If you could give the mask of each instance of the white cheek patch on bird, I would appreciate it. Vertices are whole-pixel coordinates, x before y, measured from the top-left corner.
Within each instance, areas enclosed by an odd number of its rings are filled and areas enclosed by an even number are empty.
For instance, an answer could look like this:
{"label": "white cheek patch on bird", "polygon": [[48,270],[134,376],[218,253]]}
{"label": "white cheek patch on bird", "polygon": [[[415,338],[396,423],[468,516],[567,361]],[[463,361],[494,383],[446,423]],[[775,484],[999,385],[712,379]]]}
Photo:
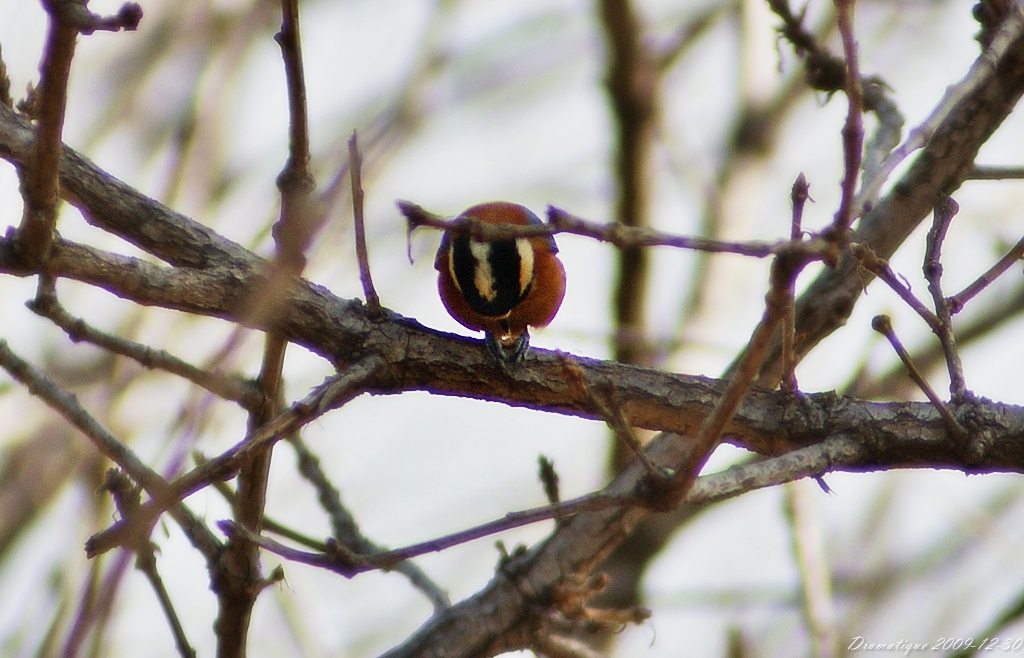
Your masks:
{"label": "white cheek patch on bird", "polygon": [[474,311],[488,317],[500,318],[505,316],[526,297],[532,284],[534,257],[531,243],[525,239],[484,242],[471,240],[467,235],[453,237],[449,250],[449,268],[451,276],[468,304]]}
{"label": "white cheek patch on bird", "polygon": [[494,277],[489,259],[491,249],[489,243],[470,241],[469,245],[471,255],[474,261],[474,287],[479,295],[488,302],[492,302],[497,294]]}
{"label": "white cheek patch on bird", "polygon": [[519,259],[519,287],[521,298],[525,298],[533,279],[534,267],[534,254],[533,247],[527,239],[520,238],[515,241]]}

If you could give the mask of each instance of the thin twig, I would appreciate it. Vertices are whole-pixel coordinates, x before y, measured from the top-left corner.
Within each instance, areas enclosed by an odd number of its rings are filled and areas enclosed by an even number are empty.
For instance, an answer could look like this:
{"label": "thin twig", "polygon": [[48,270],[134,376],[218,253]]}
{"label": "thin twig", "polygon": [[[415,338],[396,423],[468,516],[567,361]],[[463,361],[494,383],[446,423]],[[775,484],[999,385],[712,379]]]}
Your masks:
{"label": "thin twig", "polygon": [[642,246],[665,246],[714,253],[729,253],[760,258],[797,251],[813,256],[824,256],[830,252],[831,246],[825,240],[813,239],[794,245],[789,239],[774,242],[754,241],[729,241],[698,237],[673,235],[646,228],[627,227],[616,224],[600,224],[589,222],[558,208],[548,207],[549,224],[555,228],[554,233],[564,232],[589,237],[611,243],[620,248],[631,245]]}
{"label": "thin twig", "polygon": [[316,490],[319,503],[329,517],[334,537],[355,551],[366,552],[373,550],[358,528],[354,517],[342,502],[339,490],[330,481],[322,468],[319,460],[296,433],[288,437],[298,459],[298,471]]}
{"label": "thin twig", "polygon": [[889,315],[876,315],[872,321],[872,328],[887,338],[896,353],[906,368],[909,376],[915,382],[931,403],[936,408],[948,430],[958,437],[966,439],[969,435],[952,414],[946,405],[936,393],[917,369],[907,351],[893,329]]}
{"label": "thin twig", "polygon": [[857,45],[853,25],[855,0],[835,0],[838,27],[842,40],[846,66],[845,79],[845,89],[848,102],[848,113],[842,132],[844,159],[844,174],[841,186],[842,191],[841,202],[834,221],[835,232],[833,238],[844,241],[846,232],[856,218],[855,200],[857,181],[860,176],[864,137],[863,120],[863,104]]}
{"label": "thin twig", "polygon": [[962,363],[956,344],[952,323],[950,305],[942,293],[941,280],[943,269],[941,262],[941,250],[949,225],[959,209],[958,204],[950,197],[943,195],[937,199],[933,214],[933,224],[927,235],[923,270],[939,321],[936,334],[943,348],[949,374],[951,399],[956,403],[969,397],[965,382]]}
{"label": "thin twig", "polygon": [[964,180],[1015,180],[1024,179],[1024,167],[1011,167],[989,166],[976,165],[971,168]]}
{"label": "thin twig", "polygon": [[548,502],[553,505],[558,504],[561,500],[559,485],[559,478],[553,462],[550,458],[544,455],[538,455],[538,476],[541,481]]}
{"label": "thin twig", "polygon": [[969,300],[983,290],[1016,263],[1024,256],[1024,237],[987,271],[963,290],[955,295],[947,299],[950,313],[955,314],[959,312]]}
{"label": "thin twig", "polygon": [[429,212],[417,205],[406,201],[398,201],[397,205],[408,221],[410,230],[423,226],[456,233],[469,233],[476,241],[505,240],[520,237],[530,237],[565,233],[583,236],[610,243],[620,248],[636,246],[663,246],[715,253],[728,253],[759,258],[796,251],[822,257],[830,251],[831,245],[824,240],[813,238],[795,246],[789,239],[774,242],[756,241],[728,241],[670,234],[647,228],[630,227],[615,223],[602,224],[588,221],[550,205],[548,209],[549,222],[545,224],[520,226],[488,224],[466,217],[450,220]]}
{"label": "thin twig", "polygon": [[[605,399],[601,396],[596,394],[588,387],[592,402],[618,438],[640,462],[654,483],[663,483],[669,475],[665,470],[658,467],[646,454],[641,443],[634,430],[623,414],[621,408],[610,399]],[[608,398],[613,397],[610,392]]]}
{"label": "thin twig", "polygon": [[380,301],[373,283],[369,264],[365,231],[364,216],[364,194],[361,181],[362,157],[358,147],[357,134],[354,130],[349,141],[349,170],[351,175],[352,197],[354,220],[354,228],[357,258],[359,266],[360,277],[368,309],[372,317],[380,317],[382,313]]}
{"label": "thin twig", "polygon": [[274,36],[281,50],[288,93],[289,119],[289,152],[287,161],[277,179],[277,183],[281,196],[281,211],[274,233],[277,250],[276,258],[291,274],[301,273],[305,265],[305,252],[324,219],[310,201],[315,183],[310,167],[309,127],[297,0],[281,0],[282,13],[281,30]]}
{"label": "thin twig", "polygon": [[78,34],[88,34],[96,30],[134,30],[143,16],[139,5],[132,3],[125,4],[117,15],[105,18],[88,11],[85,2],[70,0],[53,0],[43,3],[49,18],[47,38],[40,68],[40,80],[30,112],[36,120],[34,148],[30,165],[24,169],[23,195],[25,203],[18,235],[19,246],[27,262],[38,267],[46,266],[52,244],[60,195],[58,175],[62,144],[62,134],[67,102],[67,87]]}
{"label": "thin twig", "polygon": [[[806,82],[814,89],[830,94],[845,88],[849,102],[860,103],[862,111],[872,111],[878,120],[873,135],[866,145],[860,165],[863,181],[862,190],[856,197],[850,215],[851,221],[857,218],[877,201],[879,186],[868,188],[867,181],[885,180],[890,170],[883,170],[883,164],[900,142],[905,119],[885,84],[875,77],[859,78],[859,86],[851,86],[853,79],[849,74],[847,62],[837,57],[819,43],[818,38],[803,27],[806,10],[806,4],[799,14],[793,14],[786,0],[768,0],[769,7],[783,20],[783,26],[779,28],[780,34],[792,44],[797,54],[803,58]],[[845,144],[848,133],[844,132],[844,157],[854,155],[853,144]],[[844,178],[844,185],[850,182],[850,178]],[[852,37],[852,17],[849,32]],[[846,158],[848,166],[851,159]],[[847,41],[844,37],[844,49]],[[853,61],[856,66],[856,56]],[[856,116],[850,115],[856,121]]]}
{"label": "thin twig", "polygon": [[137,553],[136,562],[136,567],[143,572],[157,596],[158,600],[171,628],[177,649],[182,658],[196,658],[196,653],[185,634],[183,627],[157,569],[154,550],[150,549],[149,551]]}
{"label": "thin twig", "polygon": [[[1010,321],[1020,316],[1024,309],[1024,280],[1015,284],[1013,288],[993,303],[965,320],[957,328],[957,343],[960,348],[977,341],[1001,329]],[[906,370],[901,363],[895,365],[886,372],[876,377],[865,378],[863,370],[854,377],[852,386],[842,393],[848,396],[863,399],[903,397],[901,392],[906,379]],[[912,357],[921,373],[931,371],[939,362],[945,363],[941,346],[936,342],[920,346]]]}
{"label": "thin twig", "polygon": [[924,305],[913,293],[909,285],[899,278],[891,268],[886,260],[878,257],[871,249],[855,243],[851,248],[853,254],[864,268],[884,282],[912,309],[925,321],[933,332],[937,333],[941,330],[939,317]]}
{"label": "thin twig", "polygon": [[500,519],[479,525],[450,535],[400,548],[372,554],[356,554],[343,545],[334,543],[326,553],[311,553],[290,548],[263,537],[258,538],[242,527],[229,521],[220,522],[219,527],[226,532],[242,534],[247,540],[259,542],[261,546],[291,560],[330,569],[348,577],[369,570],[393,568],[398,563],[422,555],[443,550],[497,533],[557,517],[564,517],[584,511],[598,511],[616,507],[637,505],[639,501],[633,496],[611,496],[595,493],[555,505],[549,505],[516,512],[509,512]]}
{"label": "thin twig", "polygon": [[[288,539],[298,544],[317,550],[324,550],[325,545],[323,541],[301,533],[265,515],[264,520],[264,531],[269,532]],[[227,482],[221,481],[215,481],[210,484],[232,507],[235,502],[235,493]],[[203,454],[198,451],[192,451],[192,457],[198,466],[206,463],[210,460]]]}
{"label": "thin twig", "polygon": [[[359,531],[351,514],[341,506],[340,496],[320,469],[318,459],[310,453],[297,436],[290,436],[289,441],[300,453],[300,472],[315,484],[322,505],[329,511],[334,539],[340,539],[353,554],[365,553],[370,554],[381,552],[385,550],[364,537]],[[413,586],[421,590],[431,602],[436,612],[451,606],[447,593],[435,583],[413,562],[404,560],[391,569],[405,575]],[[328,552],[328,543],[301,533],[270,517],[265,517],[263,521],[263,531],[285,538],[297,544],[322,553]],[[218,481],[211,484],[229,503],[234,504],[235,494],[227,483]],[[197,464],[203,464],[209,461],[204,455],[193,453]],[[339,507],[342,511],[336,512]]]}
{"label": "thin twig", "polygon": [[99,451],[119,466],[135,481],[152,493],[158,494],[168,489],[167,481],[142,461],[134,452],[96,421],[73,395],[64,390],[13,352],[4,340],[0,340],[0,366],[16,380],[25,386],[29,392],[38,397],[86,435]]}
{"label": "thin twig", "polygon": [[[252,610],[258,595],[270,581],[262,576],[257,545],[248,542],[229,541],[222,560],[212,566],[212,581],[216,583],[215,591],[218,596],[218,616],[215,624],[219,656],[245,656]],[[256,532],[262,531],[273,444],[269,443],[251,451],[239,464],[234,514],[239,523]],[[287,340],[272,334],[266,334],[263,357],[257,383],[265,403],[251,410],[247,422],[247,433],[250,437],[278,413]]]}
{"label": "thin twig", "polygon": [[[794,350],[795,334],[795,277],[786,290],[786,307],[783,319],[782,329],[783,371],[781,382],[782,389],[794,394],[798,389],[798,384],[795,373],[796,359]],[[790,239],[795,243],[800,241],[802,234],[802,218],[804,206],[809,197],[809,185],[802,171],[794,182],[791,191],[792,214]]]}

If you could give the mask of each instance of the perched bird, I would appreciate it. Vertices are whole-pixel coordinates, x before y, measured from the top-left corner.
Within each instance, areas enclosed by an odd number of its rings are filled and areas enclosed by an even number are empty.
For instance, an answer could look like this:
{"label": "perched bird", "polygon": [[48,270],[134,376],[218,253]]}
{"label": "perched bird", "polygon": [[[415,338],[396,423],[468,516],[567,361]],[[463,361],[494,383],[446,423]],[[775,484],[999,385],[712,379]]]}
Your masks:
{"label": "perched bird", "polygon": [[[445,232],[435,259],[441,300],[451,316],[468,329],[485,332],[486,345],[503,369],[521,360],[529,348],[528,326],[543,327],[549,324],[559,309],[565,290],[565,271],[556,255],[558,250],[552,235],[493,241],[478,241],[463,233]],[[532,212],[522,205],[505,202],[490,202],[471,207],[460,215],[491,224],[527,225],[544,223]]]}

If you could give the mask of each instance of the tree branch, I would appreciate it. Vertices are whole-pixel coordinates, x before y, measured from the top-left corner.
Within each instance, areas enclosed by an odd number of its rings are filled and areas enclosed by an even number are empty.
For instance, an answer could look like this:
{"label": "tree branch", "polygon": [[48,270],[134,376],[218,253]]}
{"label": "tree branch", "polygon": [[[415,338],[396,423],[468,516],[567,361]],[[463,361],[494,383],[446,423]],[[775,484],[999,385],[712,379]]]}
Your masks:
{"label": "tree branch", "polygon": [[[597,419],[601,416],[586,393],[567,383],[565,355],[536,349],[513,372],[514,387],[501,377],[481,377],[481,373],[499,372],[480,341],[438,332],[389,312],[386,321],[372,322],[363,303],[338,299],[317,285],[296,281],[284,303],[289,311],[260,329],[272,330],[341,365],[373,361],[386,364],[371,379],[360,381],[355,392],[394,393],[413,390],[502,402],[511,405]],[[764,454],[780,454],[815,441],[828,424],[837,424],[866,439],[879,431],[908,431],[923,442],[904,437],[914,448],[900,454],[892,466],[922,465],[930,461],[943,468],[1018,470],[1024,461],[1012,444],[1023,409],[1007,405],[979,404],[975,408],[995,422],[989,433],[991,440],[975,459],[964,461],[965,452],[946,450],[941,438],[946,428],[928,403],[866,403],[825,394],[806,394],[798,403],[780,393],[754,388],[725,429],[726,439]],[[99,285],[136,302],[240,321],[244,318],[236,302],[262,283],[252,267],[242,271],[171,269],[58,240],[54,246],[54,273]],[[693,435],[724,389],[725,381],[684,375],[582,358],[572,358],[590,387],[599,389],[615,383],[616,399],[626,419],[634,426]],[[7,241],[0,239],[0,272],[16,271],[5,258]],[[890,425],[900,414],[908,414],[901,429]],[[922,423],[928,431],[909,431],[913,423]]]}

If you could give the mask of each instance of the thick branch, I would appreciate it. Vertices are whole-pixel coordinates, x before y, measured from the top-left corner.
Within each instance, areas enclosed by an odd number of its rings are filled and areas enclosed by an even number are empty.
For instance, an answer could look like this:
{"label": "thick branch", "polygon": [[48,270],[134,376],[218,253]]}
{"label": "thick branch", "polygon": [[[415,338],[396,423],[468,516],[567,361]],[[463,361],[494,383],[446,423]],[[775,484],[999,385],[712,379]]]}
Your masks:
{"label": "thick branch", "polygon": [[[367,358],[381,359],[386,365],[365,389],[377,394],[415,390],[502,402],[510,405],[599,419],[601,412],[566,370],[580,371],[589,388],[616,390],[614,402],[633,426],[693,435],[724,390],[724,381],[581,358],[535,349],[513,373],[514,385],[505,376],[485,377],[480,373],[499,372],[481,342],[431,330],[411,320],[389,313],[384,321],[372,322],[366,307],[357,301],[338,299],[320,287],[296,279],[284,303],[289,311],[257,328],[273,331],[339,364]],[[971,417],[980,425],[976,443],[958,448],[945,444],[945,426],[929,403],[868,403],[842,398],[829,393],[808,395],[797,398],[755,387],[725,429],[726,439],[765,454],[779,454],[820,440],[823,434],[843,430],[872,442],[894,434],[896,451],[869,465],[916,466],[929,465],[967,470],[1024,470],[1024,446],[1016,442],[1024,430],[1024,408],[986,403],[958,408],[959,421],[971,430]],[[245,320],[239,301],[263,283],[254,266],[238,272],[222,267],[203,271],[172,269],[102,252],[64,241],[56,241],[51,265],[55,274],[92,283],[138,303],[163,306],[238,322]],[[0,240],[0,272],[20,273],[9,263],[10,240]]]}
{"label": "thick branch", "polygon": [[[252,255],[239,245],[226,239],[207,227],[156,202],[100,169],[86,158],[66,146],[62,146],[59,167],[61,196],[81,210],[86,221],[135,245],[169,264],[198,268],[252,264]],[[31,166],[35,144],[31,125],[7,106],[0,104],[0,156],[23,169]]]}

